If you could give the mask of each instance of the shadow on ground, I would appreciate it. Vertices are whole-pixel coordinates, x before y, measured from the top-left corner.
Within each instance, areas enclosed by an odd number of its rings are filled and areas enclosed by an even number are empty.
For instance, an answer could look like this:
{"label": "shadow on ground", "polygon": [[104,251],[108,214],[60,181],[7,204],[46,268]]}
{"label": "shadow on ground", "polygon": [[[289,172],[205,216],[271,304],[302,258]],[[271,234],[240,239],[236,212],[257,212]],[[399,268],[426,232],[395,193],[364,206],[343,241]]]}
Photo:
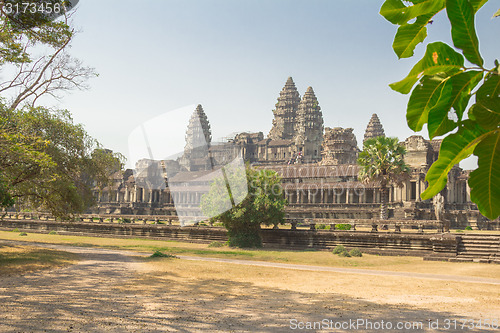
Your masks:
{"label": "shadow on ground", "polygon": [[[173,273],[157,274],[141,272],[141,263],[116,251],[96,249],[78,249],[81,259],[78,264],[57,270],[40,272],[26,276],[5,278],[0,283],[0,332],[26,332],[37,331],[60,332],[257,332],[279,332],[302,331],[291,326],[291,319],[300,322],[320,322],[324,319],[343,322],[351,320],[363,319],[375,322],[391,322],[394,326],[398,322],[423,322],[422,329],[406,330],[407,332],[440,331],[428,328],[428,320],[438,320],[443,324],[445,319],[455,319],[460,323],[461,318],[449,313],[420,310],[409,307],[381,305],[336,294],[318,294],[294,292],[257,287],[252,284],[220,279],[185,280]],[[358,326],[360,332],[379,332],[387,330],[366,329]],[[442,329],[443,332],[464,332],[461,328],[455,329]],[[467,329],[468,332],[489,332],[483,329]],[[324,331],[342,332],[342,330],[328,329]],[[321,331],[312,328],[307,332]]]}

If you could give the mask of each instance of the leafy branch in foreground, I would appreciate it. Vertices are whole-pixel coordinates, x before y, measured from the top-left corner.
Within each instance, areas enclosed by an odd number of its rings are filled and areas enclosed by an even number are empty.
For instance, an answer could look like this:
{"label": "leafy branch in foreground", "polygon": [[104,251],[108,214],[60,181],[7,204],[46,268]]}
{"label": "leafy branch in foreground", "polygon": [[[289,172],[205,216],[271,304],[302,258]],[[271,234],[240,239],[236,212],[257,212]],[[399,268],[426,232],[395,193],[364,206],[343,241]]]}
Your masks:
{"label": "leafy branch in foreground", "polygon": [[[427,38],[427,28],[435,15],[444,10],[450,22],[452,39],[454,48],[440,41],[428,44],[424,56],[412,69],[406,78],[389,86],[393,89],[403,94],[411,93],[406,114],[408,126],[415,131],[420,131],[426,124],[430,139],[446,135],[441,145],[438,160],[433,163],[426,176],[429,186],[421,195],[424,200],[429,199],[441,191],[446,185],[448,173],[454,165],[473,154],[478,157],[478,167],[470,175],[471,200],[476,203],[482,214],[491,219],[497,218],[500,214],[500,134],[500,63],[495,59],[493,68],[486,68],[484,60],[480,52],[475,26],[475,14],[489,0],[385,0],[379,13],[390,22],[399,26],[394,40],[393,49],[400,59],[413,56],[416,46]],[[466,110],[469,103],[474,95],[474,104]],[[492,16],[499,16],[500,10]],[[471,64],[466,67],[465,61]]]}

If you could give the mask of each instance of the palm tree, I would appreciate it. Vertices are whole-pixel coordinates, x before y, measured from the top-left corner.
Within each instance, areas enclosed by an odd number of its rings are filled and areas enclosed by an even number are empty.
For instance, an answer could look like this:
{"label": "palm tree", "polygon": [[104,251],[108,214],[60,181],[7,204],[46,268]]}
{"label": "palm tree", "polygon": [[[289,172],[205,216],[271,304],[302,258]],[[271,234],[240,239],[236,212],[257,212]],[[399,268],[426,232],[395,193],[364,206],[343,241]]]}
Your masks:
{"label": "palm tree", "polygon": [[380,186],[381,201],[380,212],[380,219],[385,220],[388,218],[387,202],[388,202],[388,185],[391,184],[401,185],[409,176],[409,168],[404,161],[404,155],[406,151],[405,147],[400,144],[398,138],[392,137],[379,136],[379,137],[368,139],[363,144],[363,151],[359,154],[358,163],[360,169],[358,177],[360,181],[367,182],[379,182]]}

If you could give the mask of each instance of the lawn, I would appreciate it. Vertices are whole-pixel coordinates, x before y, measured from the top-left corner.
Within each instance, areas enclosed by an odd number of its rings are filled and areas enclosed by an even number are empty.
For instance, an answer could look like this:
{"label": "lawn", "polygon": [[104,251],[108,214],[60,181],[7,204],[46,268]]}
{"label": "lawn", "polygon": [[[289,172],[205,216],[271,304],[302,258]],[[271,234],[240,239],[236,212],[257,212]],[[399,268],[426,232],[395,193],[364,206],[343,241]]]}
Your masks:
{"label": "lawn", "polygon": [[326,251],[309,250],[305,251],[253,249],[239,249],[227,247],[213,248],[205,244],[135,238],[113,238],[30,233],[22,238],[17,232],[0,231],[0,244],[2,239],[57,244],[63,244],[79,246],[129,250],[150,253],[157,251],[170,254],[251,260],[297,264],[337,267],[345,267],[425,273],[472,276],[491,278],[498,278],[500,274],[500,265],[469,263],[434,262],[424,261],[421,257],[399,256],[382,256],[365,254],[360,258],[343,258]]}
{"label": "lawn", "polygon": [[43,269],[50,269],[64,266],[72,264],[77,260],[77,256],[71,253],[49,249],[44,249],[32,246],[15,246],[3,244],[0,239],[0,277],[3,277],[11,275],[20,275]]}

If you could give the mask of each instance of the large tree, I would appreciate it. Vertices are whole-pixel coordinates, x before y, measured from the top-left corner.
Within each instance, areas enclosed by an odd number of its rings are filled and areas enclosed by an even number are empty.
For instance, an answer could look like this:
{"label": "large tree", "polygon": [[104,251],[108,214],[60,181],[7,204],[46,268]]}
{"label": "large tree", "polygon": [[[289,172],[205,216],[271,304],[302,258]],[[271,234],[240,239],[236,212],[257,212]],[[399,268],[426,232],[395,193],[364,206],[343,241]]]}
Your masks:
{"label": "large tree", "polygon": [[[20,207],[50,211],[54,215],[58,217],[67,217],[74,213],[80,213],[93,204],[92,190],[94,186],[106,183],[111,173],[121,169],[123,159],[120,155],[111,153],[101,149],[99,143],[88,135],[81,125],[73,123],[70,113],[64,110],[50,110],[40,107],[36,108],[26,107],[25,109],[8,112],[9,116],[8,122],[1,116],[7,112],[4,107],[4,112],[0,112],[0,121],[5,126],[0,132],[0,166],[3,191],[7,198],[15,199]],[[4,206],[8,206],[13,201],[6,201]]]}
{"label": "large tree", "polygon": [[[454,48],[440,41],[428,44],[425,55],[412,69],[406,78],[390,85],[392,89],[404,94],[411,93],[406,114],[408,126],[415,131],[420,131],[426,124],[430,138],[445,136],[441,145],[438,160],[433,163],[426,176],[429,186],[421,195],[422,199],[429,199],[440,192],[446,185],[448,173],[454,165],[473,154],[478,157],[478,167],[470,175],[471,200],[476,203],[482,214],[491,219],[497,218],[500,214],[500,121],[500,64],[497,60],[487,65],[480,52],[479,43],[475,28],[475,14],[489,0],[385,0],[380,12],[388,21],[399,26],[392,47],[400,59],[413,56],[415,47],[427,38],[427,27],[439,12],[445,11],[450,23],[452,40]],[[493,15],[500,16],[500,9]],[[466,108],[472,99],[472,107]]]}
{"label": "large tree", "polygon": [[[284,210],[287,202],[284,198],[280,176],[274,171],[262,169],[257,170],[247,165],[246,172],[226,172],[224,177],[214,180],[211,184],[209,192],[202,197],[201,206],[204,215],[212,217],[212,221],[221,221],[228,231],[229,245],[239,247],[262,247],[262,242],[260,231],[261,225],[276,225],[284,222]],[[220,214],[214,213],[220,211],[220,207],[227,205],[224,201],[228,194],[231,202],[235,203],[239,202],[236,206]],[[247,187],[247,191],[228,191],[228,184],[242,184]],[[243,193],[247,196],[238,198]]]}
{"label": "large tree", "polygon": [[61,93],[73,88],[85,88],[85,80],[95,75],[92,69],[82,65],[80,61],[69,55],[68,50],[75,33],[71,25],[68,9],[78,1],[48,0],[42,2],[33,0],[1,0],[0,5],[0,72],[4,80],[0,85],[0,207],[10,207],[15,201],[19,206],[47,210],[59,218],[84,211],[92,202],[91,187],[106,182],[111,172],[121,167],[122,157],[102,150],[99,144],[87,134],[81,125],[74,124],[68,111],[37,106],[41,96],[61,97]]}
{"label": "large tree", "polygon": [[366,140],[363,145],[363,151],[359,154],[358,163],[360,167],[359,176],[360,180],[366,182],[379,182],[379,186],[381,202],[380,211],[380,219],[385,220],[388,218],[388,211],[387,207],[388,197],[388,184],[394,184],[401,185],[403,181],[408,178],[409,168],[404,162],[405,148],[399,142],[398,138],[391,137],[379,136],[379,137]]}

